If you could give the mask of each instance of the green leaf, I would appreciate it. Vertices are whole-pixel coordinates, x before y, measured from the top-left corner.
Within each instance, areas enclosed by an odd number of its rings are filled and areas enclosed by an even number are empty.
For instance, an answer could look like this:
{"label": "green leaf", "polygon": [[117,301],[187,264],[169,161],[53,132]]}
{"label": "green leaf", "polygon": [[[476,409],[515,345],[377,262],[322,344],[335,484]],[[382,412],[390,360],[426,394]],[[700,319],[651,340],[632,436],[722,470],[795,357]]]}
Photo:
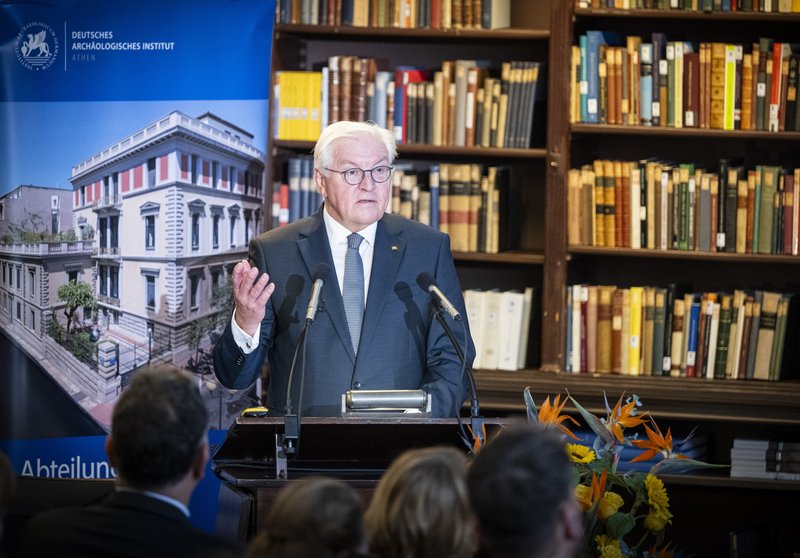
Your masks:
{"label": "green leaf", "polygon": [[534,401],[531,393],[530,386],[527,386],[524,390],[523,394],[527,412],[528,424],[538,424],[538,411],[536,405]]}
{"label": "green leaf", "polygon": [[633,529],[635,525],[635,519],[631,514],[627,513],[617,512],[608,519],[606,523],[607,532],[610,537],[616,539],[620,539]]}
{"label": "green leaf", "polygon": [[593,432],[606,444],[611,444],[615,440],[612,433],[606,427],[599,418],[588,411],[583,407],[569,394],[569,399],[570,399]]}
{"label": "green leaf", "polygon": [[711,464],[691,459],[675,458],[667,458],[654,465],[651,470],[651,474],[661,474],[683,472],[699,469],[720,468],[730,467],[729,465],[719,464]]}

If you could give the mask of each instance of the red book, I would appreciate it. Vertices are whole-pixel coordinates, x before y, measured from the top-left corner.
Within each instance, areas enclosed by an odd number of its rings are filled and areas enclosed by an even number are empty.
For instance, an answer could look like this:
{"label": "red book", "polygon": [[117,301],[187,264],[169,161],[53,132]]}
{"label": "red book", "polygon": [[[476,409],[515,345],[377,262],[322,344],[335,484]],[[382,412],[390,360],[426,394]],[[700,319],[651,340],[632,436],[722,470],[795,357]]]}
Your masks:
{"label": "red book", "polygon": [[769,101],[769,107],[768,130],[777,132],[779,129],[779,119],[781,88],[781,75],[782,61],[783,43],[775,42],[773,46],[772,78]]}
{"label": "red book", "polygon": [[283,227],[289,224],[289,188],[288,184],[284,183],[279,186],[279,227]]}

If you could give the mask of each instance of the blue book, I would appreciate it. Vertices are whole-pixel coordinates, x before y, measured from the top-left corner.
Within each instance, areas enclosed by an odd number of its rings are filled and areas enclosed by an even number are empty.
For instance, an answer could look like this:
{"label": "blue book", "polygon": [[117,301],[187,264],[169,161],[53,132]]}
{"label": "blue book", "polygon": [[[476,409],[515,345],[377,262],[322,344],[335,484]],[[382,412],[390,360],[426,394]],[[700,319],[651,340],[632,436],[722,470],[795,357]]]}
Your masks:
{"label": "blue book", "polygon": [[439,231],[439,165],[431,165],[429,173],[430,208],[430,226]]}
{"label": "blue book", "polygon": [[313,161],[310,157],[306,157],[301,160],[301,173],[300,177],[301,199],[301,206],[300,219],[309,216],[313,210],[312,206],[314,201],[313,197],[315,193],[315,188],[313,178]]}
{"label": "blue book", "polygon": [[580,122],[588,122],[588,106],[587,102],[588,98],[587,94],[588,90],[588,76],[587,67],[588,63],[587,56],[587,36],[582,34],[579,38],[580,58],[579,81],[580,111]]}
{"label": "blue book", "polygon": [[289,207],[289,223],[295,222],[300,218],[302,206],[300,181],[302,160],[299,158],[290,158],[288,162]]}
{"label": "blue book", "polygon": [[599,47],[604,44],[619,45],[619,36],[615,33],[590,30],[586,34],[586,63],[587,93],[587,117],[586,122],[591,123],[599,123],[599,109],[598,105],[599,93],[599,75],[598,71],[599,57]]}
{"label": "blue book", "polygon": [[694,298],[690,308],[688,328],[686,364],[686,377],[693,377],[697,376],[696,361],[698,337],[699,320],[700,314],[700,301]]}

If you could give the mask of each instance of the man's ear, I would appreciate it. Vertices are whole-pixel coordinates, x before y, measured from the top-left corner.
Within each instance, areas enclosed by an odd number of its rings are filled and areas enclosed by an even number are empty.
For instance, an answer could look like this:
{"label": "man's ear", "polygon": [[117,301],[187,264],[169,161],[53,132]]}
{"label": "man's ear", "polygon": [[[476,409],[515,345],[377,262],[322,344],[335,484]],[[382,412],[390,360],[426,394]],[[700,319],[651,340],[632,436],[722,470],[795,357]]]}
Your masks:
{"label": "man's ear", "polygon": [[583,514],[578,504],[574,498],[570,498],[561,504],[559,510],[560,522],[563,524],[562,531],[564,539],[573,543],[580,544],[584,534],[583,525]]}
{"label": "man's ear", "polygon": [[109,434],[106,439],[104,448],[109,460],[109,464],[116,469],[116,457],[115,452],[114,445],[111,434]]}
{"label": "man's ear", "polygon": [[208,463],[209,455],[209,448],[207,439],[204,438],[196,453],[192,466],[192,475],[195,480],[199,481],[203,479],[205,472],[206,464]]}
{"label": "man's ear", "polygon": [[326,196],[326,192],[325,177],[320,169],[314,168],[314,178],[316,187],[319,193],[325,198]]}

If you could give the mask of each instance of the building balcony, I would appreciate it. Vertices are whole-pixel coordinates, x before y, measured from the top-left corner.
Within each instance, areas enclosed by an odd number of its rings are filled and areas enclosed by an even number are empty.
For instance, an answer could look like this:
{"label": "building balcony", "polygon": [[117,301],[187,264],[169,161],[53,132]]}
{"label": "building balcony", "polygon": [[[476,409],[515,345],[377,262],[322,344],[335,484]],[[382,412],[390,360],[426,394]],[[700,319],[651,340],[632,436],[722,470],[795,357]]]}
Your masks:
{"label": "building balcony", "polygon": [[118,308],[120,305],[120,298],[103,294],[97,294],[97,300],[98,302],[106,305],[113,306]]}
{"label": "building balcony", "polygon": [[111,210],[117,210],[121,209],[122,200],[119,195],[112,195],[108,196],[103,196],[100,198],[93,201],[91,206],[93,211],[96,212]]}
{"label": "building balcony", "polygon": [[0,254],[38,256],[42,257],[55,255],[72,254],[78,255],[81,254],[88,255],[93,253],[92,245],[92,241],[71,241],[69,242],[52,242],[30,243],[0,243]]}
{"label": "building balcony", "polygon": [[111,259],[120,259],[120,251],[119,247],[96,247],[92,249],[92,256],[96,258]]}

